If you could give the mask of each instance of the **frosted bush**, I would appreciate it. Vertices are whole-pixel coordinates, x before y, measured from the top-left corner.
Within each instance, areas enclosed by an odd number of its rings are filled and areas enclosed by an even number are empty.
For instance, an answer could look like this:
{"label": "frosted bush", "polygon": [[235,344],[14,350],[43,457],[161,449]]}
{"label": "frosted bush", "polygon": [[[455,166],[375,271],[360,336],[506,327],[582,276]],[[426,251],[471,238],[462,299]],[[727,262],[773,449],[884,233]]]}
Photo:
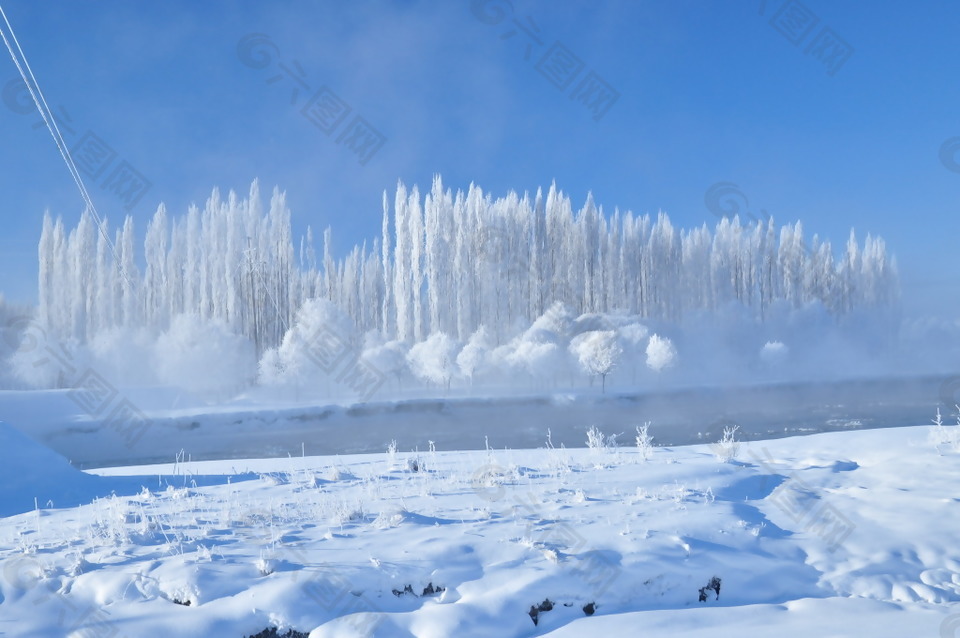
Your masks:
{"label": "frosted bush", "polygon": [[617,333],[622,342],[634,349],[638,349],[640,344],[646,340],[649,334],[649,330],[644,324],[633,322],[617,328]]}
{"label": "frosted bush", "polygon": [[671,340],[666,337],[661,337],[657,334],[653,334],[650,338],[646,349],[647,365],[650,369],[659,374],[664,369],[675,365],[677,358],[677,352]]}
{"label": "frosted bush", "polygon": [[642,426],[637,426],[636,429],[637,432],[635,440],[638,451],[641,459],[645,461],[649,460],[652,450],[652,443],[653,437],[647,433],[651,422],[647,422]]}
{"label": "frosted bush", "polygon": [[109,379],[121,381],[125,384],[148,384],[160,381],[151,365],[155,348],[156,335],[143,328],[129,327],[119,327],[103,330],[90,341],[87,347],[91,356],[91,364],[100,374]]}
{"label": "frosted bush", "polygon": [[482,324],[471,336],[457,357],[456,361],[460,374],[472,382],[475,376],[483,370],[484,366],[488,364],[490,348],[490,340],[488,332]]}
{"label": "frosted bush", "polygon": [[399,389],[402,389],[402,380],[407,369],[407,363],[406,358],[409,348],[408,344],[398,340],[384,341],[377,336],[373,339],[369,339],[363,352],[361,358],[366,364],[378,372],[395,380]]}
{"label": "frosted bush", "polygon": [[277,562],[275,559],[266,557],[262,554],[256,562],[257,569],[261,576],[268,576],[273,573],[277,568]]}
{"label": "frosted bush", "polygon": [[506,357],[506,362],[516,369],[523,370],[536,379],[547,379],[556,374],[558,370],[562,368],[564,361],[563,352],[556,343],[544,342],[536,342],[522,339],[512,343],[513,348]]}
{"label": "frosted bush", "polygon": [[958,410],[957,425],[953,427],[945,427],[942,418],[939,407],[937,408],[935,417],[933,421],[935,428],[931,433],[931,441],[940,456],[946,452],[960,452],[960,406],[956,406]]}
{"label": "frosted bush", "polygon": [[199,392],[223,391],[242,386],[252,381],[257,365],[254,345],[247,339],[232,333],[224,323],[214,320],[206,320],[194,315],[180,315],[174,318],[169,330],[159,336],[154,349],[154,360],[158,378],[163,383]]}
{"label": "frosted bush", "polygon": [[[37,388],[46,388],[67,387],[69,380],[65,378],[64,366],[59,362],[58,357],[70,357],[69,365],[77,366],[72,350],[76,344],[65,343],[47,336],[47,332],[34,323],[25,332],[22,338],[24,340],[20,348],[13,352],[8,361],[10,368],[16,377],[30,386]],[[50,356],[49,351],[55,352],[57,356]]]}
{"label": "frosted bush", "polygon": [[443,332],[436,332],[425,341],[413,346],[407,354],[407,361],[413,374],[418,378],[447,388],[457,371],[456,362],[457,342]]}
{"label": "frosted bush", "polygon": [[544,313],[533,322],[527,332],[529,333],[544,332],[549,332],[558,337],[565,337],[571,334],[574,323],[574,318],[563,302],[555,301]]}
{"label": "frosted bush", "polygon": [[768,341],[762,348],[760,352],[760,357],[762,361],[768,365],[777,365],[782,363],[787,357],[789,353],[789,348],[783,343],[779,341]]}
{"label": "frosted bush", "polygon": [[729,462],[735,459],[739,453],[740,443],[735,440],[736,432],[740,427],[736,425],[731,427],[724,427],[723,434],[720,440],[710,446],[714,453],[717,459],[723,462]]}
{"label": "frosted bush", "polygon": [[500,374],[500,380],[506,375],[516,374],[521,378],[532,378],[537,381],[555,382],[558,376],[569,369],[569,358],[566,350],[568,333],[571,327],[572,319],[562,304],[555,303],[548,312],[533,322],[530,327],[504,345],[493,350],[490,354],[488,360],[491,367]]}
{"label": "frosted bush", "polygon": [[293,326],[286,332],[279,347],[266,351],[262,357],[259,367],[261,383],[277,385],[294,385],[300,387],[316,387],[329,380],[334,363],[346,357],[358,357],[359,342],[352,321],[333,303],[324,299],[308,299],[298,312]]}
{"label": "frosted bush", "polygon": [[260,384],[271,386],[284,384],[286,377],[285,370],[283,361],[277,348],[272,348],[264,352],[258,364],[258,380]]}
{"label": "frosted bush", "polygon": [[30,386],[41,389],[74,387],[83,375],[96,368],[96,363],[92,358],[88,348],[82,346],[74,339],[59,339],[37,321],[29,320],[20,327],[18,347],[6,361],[13,376]]}
{"label": "frosted bush", "polygon": [[591,426],[587,431],[587,444],[592,453],[597,454],[604,452],[613,452],[617,447],[617,434],[606,436],[595,426]]}

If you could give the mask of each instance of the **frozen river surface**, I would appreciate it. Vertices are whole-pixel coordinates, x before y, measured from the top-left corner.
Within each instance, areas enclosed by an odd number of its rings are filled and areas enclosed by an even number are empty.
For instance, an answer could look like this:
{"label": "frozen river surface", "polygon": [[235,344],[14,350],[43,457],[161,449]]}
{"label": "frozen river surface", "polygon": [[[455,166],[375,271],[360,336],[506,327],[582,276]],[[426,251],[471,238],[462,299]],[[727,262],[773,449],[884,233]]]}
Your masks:
{"label": "frozen river surface", "polygon": [[947,424],[954,424],[960,386],[960,378],[941,376],[776,385],[733,388],[701,388],[635,393],[555,393],[539,396],[488,398],[469,397],[427,398],[348,405],[267,405],[251,402],[212,407],[171,407],[171,396],[163,390],[129,390],[126,395],[150,421],[137,438],[105,418],[84,415],[66,391],[0,393],[0,418],[53,448],[79,467],[167,462],[182,452],[193,460],[382,452],[393,439],[401,450],[426,450],[432,441],[438,450],[502,448],[519,449],[545,447],[549,428],[554,446],[585,447],[585,430],[594,425],[607,435],[618,434],[619,445],[632,445],[636,426],[648,421],[656,444],[670,446],[717,441],[726,427],[737,425],[741,440],[769,439],[800,434],[843,430],[929,425],[939,406]]}

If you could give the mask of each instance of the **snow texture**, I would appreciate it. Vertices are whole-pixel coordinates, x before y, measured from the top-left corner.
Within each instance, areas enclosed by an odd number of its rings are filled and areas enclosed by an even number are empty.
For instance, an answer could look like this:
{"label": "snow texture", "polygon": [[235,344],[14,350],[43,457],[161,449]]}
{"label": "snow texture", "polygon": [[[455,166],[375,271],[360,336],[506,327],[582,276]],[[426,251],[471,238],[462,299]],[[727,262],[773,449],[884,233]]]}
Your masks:
{"label": "snow texture", "polygon": [[[0,519],[0,622],[8,636],[82,636],[97,629],[118,635],[247,636],[269,627],[324,636],[579,636],[593,634],[663,636],[829,635],[858,636],[946,635],[956,627],[960,588],[960,553],[949,531],[960,525],[960,510],[951,506],[960,455],[938,452],[929,440],[932,426],[826,434],[745,444],[738,463],[718,463],[710,447],[655,448],[647,461],[633,448],[394,452],[390,454],[187,463],[116,468],[80,475],[7,428],[1,429],[6,454],[44,462],[20,490],[86,479],[119,484],[139,477],[144,487],[134,495],[105,497],[79,507],[50,507]],[[227,484],[194,487],[192,477],[216,474],[234,479]],[[3,476],[9,478],[29,469],[26,463]]]}

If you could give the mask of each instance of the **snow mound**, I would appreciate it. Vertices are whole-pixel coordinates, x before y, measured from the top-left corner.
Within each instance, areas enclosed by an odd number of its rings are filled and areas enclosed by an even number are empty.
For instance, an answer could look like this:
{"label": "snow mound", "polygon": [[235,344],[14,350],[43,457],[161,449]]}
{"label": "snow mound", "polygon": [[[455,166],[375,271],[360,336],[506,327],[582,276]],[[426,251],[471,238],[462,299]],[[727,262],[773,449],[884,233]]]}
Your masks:
{"label": "snow mound", "polygon": [[70,507],[89,502],[102,491],[106,482],[100,477],[89,475],[72,467],[66,459],[42,444],[35,441],[7,423],[0,421],[0,482],[2,486],[0,502],[0,517],[6,517],[32,510],[38,505],[42,507]]}

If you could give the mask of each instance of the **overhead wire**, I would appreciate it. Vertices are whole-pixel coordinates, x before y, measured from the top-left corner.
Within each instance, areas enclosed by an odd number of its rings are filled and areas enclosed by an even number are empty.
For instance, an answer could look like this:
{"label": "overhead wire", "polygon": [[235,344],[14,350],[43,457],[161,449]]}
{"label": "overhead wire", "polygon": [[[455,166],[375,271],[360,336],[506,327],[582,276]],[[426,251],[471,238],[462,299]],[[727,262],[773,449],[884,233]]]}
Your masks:
{"label": "overhead wire", "polygon": [[[78,189],[87,209],[92,215],[99,231],[109,247],[120,275],[133,290],[134,286],[119,256],[115,242],[110,238],[106,225],[99,213],[87,189],[70,151],[61,133],[54,116],[47,103],[44,95],[2,5],[0,5],[0,14],[6,27],[6,34],[0,25],[0,35],[33,101],[56,145]],[[8,32],[11,39],[6,38]]]}

